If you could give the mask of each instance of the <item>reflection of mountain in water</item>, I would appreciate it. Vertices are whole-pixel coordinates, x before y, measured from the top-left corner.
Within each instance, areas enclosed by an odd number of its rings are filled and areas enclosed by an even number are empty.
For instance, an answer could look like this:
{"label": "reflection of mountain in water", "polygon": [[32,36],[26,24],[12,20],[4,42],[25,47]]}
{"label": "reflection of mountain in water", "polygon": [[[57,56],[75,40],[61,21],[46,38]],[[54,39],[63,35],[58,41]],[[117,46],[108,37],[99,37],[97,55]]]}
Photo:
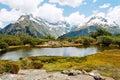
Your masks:
{"label": "reflection of mountain in water", "polygon": [[63,50],[64,51],[63,54],[65,56],[70,56],[70,55],[67,51],[65,47]]}
{"label": "reflection of mountain in water", "polygon": [[13,51],[7,52],[0,56],[0,59],[6,59],[4,60],[8,59],[13,60],[15,61],[20,59],[19,58],[23,57],[34,56],[41,56],[45,55],[48,56],[76,56],[81,57],[96,53],[98,50],[98,49],[94,47],[84,48],[69,47],[64,47],[60,48],[26,48]]}

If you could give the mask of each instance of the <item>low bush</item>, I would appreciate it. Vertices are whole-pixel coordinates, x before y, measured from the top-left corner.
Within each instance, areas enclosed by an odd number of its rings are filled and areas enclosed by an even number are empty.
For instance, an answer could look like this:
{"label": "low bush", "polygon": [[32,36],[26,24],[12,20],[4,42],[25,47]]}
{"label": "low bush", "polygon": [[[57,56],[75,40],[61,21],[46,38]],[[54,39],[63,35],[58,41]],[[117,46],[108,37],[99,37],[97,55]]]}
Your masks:
{"label": "low bush", "polygon": [[6,42],[0,41],[0,49],[7,49],[8,48],[8,44]]}
{"label": "low bush", "polygon": [[97,44],[101,45],[99,44],[101,44],[105,46],[109,46],[113,41],[113,38],[110,36],[99,36],[101,37],[97,37]]}
{"label": "low bush", "polygon": [[0,72],[1,74],[5,72],[8,73],[17,74],[20,69],[20,65],[17,64],[17,63],[5,60],[1,60],[3,61],[0,61]]}
{"label": "low bush", "polygon": [[120,48],[120,38],[118,37],[114,37],[113,42],[113,44],[119,45]]}
{"label": "low bush", "polygon": [[30,59],[26,58],[22,58],[21,61],[21,65],[22,63],[21,68],[24,69],[28,69],[32,68],[32,61]]}
{"label": "low bush", "polygon": [[32,61],[33,68],[35,69],[39,69],[43,67],[43,65],[41,61],[39,61],[35,60],[37,61]]}
{"label": "low bush", "polygon": [[41,61],[39,60],[35,60],[35,61],[28,58],[22,58],[21,61],[21,65],[22,63],[21,68],[24,69],[39,69],[43,67],[43,65]]}
{"label": "low bush", "polygon": [[94,38],[90,37],[82,37],[83,40],[82,43],[85,47],[86,46],[91,44],[96,40]]}
{"label": "low bush", "polygon": [[82,38],[77,38],[79,39],[76,39],[75,38],[74,43],[82,43],[83,39],[82,41]]}

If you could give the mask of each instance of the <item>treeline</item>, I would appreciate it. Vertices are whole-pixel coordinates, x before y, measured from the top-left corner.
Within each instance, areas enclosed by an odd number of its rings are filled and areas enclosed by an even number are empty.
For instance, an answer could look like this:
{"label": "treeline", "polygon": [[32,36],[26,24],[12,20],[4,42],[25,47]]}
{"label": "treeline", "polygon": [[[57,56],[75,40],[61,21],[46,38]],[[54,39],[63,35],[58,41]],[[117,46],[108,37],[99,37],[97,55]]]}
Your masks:
{"label": "treeline", "polygon": [[24,34],[22,34],[19,36],[15,35],[1,34],[0,37],[0,49],[6,49],[10,46],[24,45],[26,44],[35,45],[41,44],[45,41],[44,40],[39,38],[35,38],[26,34],[22,33]]}
{"label": "treeline", "polygon": [[20,34],[19,36],[17,35],[13,35],[1,34],[0,37],[0,49],[6,49],[10,46],[24,45],[28,44],[33,46],[35,45],[44,44],[42,43],[52,41],[57,42],[64,43],[68,42],[68,43],[83,44],[84,46],[95,45],[107,46],[111,45],[118,46],[120,47],[120,35],[113,35],[109,32],[103,29],[99,29],[95,32],[91,32],[90,31],[89,36],[80,36],[72,38],[66,37],[61,37],[57,39],[53,37],[49,36],[47,36],[41,39],[42,38],[36,38],[28,35],[24,33]]}
{"label": "treeline", "polygon": [[59,40],[63,41],[67,41],[70,42],[83,44],[85,46],[93,45],[97,45],[100,46],[98,45],[105,46],[111,46],[109,45],[119,46],[120,48],[120,34],[116,35],[113,35],[109,32],[103,29],[97,29],[97,31],[95,32],[91,32],[90,31],[89,36],[80,36],[72,38],[64,37],[59,38]]}

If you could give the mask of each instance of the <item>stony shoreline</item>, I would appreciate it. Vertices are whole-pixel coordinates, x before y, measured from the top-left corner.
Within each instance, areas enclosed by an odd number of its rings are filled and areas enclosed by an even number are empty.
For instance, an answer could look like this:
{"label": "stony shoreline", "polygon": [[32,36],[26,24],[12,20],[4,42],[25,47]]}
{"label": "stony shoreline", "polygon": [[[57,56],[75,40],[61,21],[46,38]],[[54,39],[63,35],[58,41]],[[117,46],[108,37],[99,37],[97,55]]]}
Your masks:
{"label": "stony shoreline", "polygon": [[17,49],[25,47],[29,47],[40,48],[52,48],[65,47],[82,47],[84,45],[80,44],[69,43],[65,43],[53,42],[49,42],[39,45],[28,45],[30,44],[25,45],[21,45],[13,46],[9,46],[8,49],[0,49],[0,51],[4,51],[8,50]]}
{"label": "stony shoreline", "polygon": [[103,79],[102,78],[100,79],[95,78],[95,76],[99,78],[101,76],[97,76],[100,74],[98,73],[93,72],[87,73],[87,72],[83,74],[83,71],[73,70],[69,71],[74,74],[72,75],[68,75],[66,72],[68,71],[58,72],[48,72],[45,70],[30,69],[28,70],[20,70],[18,74],[9,74],[5,73],[0,75],[0,80],[114,80],[113,78],[107,77],[103,77]]}

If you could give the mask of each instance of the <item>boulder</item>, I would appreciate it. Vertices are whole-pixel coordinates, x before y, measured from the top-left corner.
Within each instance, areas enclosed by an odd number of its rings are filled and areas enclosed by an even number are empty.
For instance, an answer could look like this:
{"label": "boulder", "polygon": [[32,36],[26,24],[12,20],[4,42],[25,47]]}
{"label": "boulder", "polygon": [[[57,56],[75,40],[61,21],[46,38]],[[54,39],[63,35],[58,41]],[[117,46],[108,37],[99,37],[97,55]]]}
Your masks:
{"label": "boulder", "polygon": [[65,70],[60,73],[64,74],[69,74],[69,71],[67,70]]}
{"label": "boulder", "polygon": [[82,72],[78,70],[73,70],[67,71],[69,70],[65,70],[60,73],[65,74],[67,74],[69,76],[75,76],[81,74],[82,74]]}
{"label": "boulder", "polygon": [[89,75],[93,77],[94,77],[95,80],[104,80],[102,76],[98,73],[99,72],[95,70],[87,74]]}
{"label": "boulder", "polygon": [[89,75],[87,74],[89,73],[84,70],[82,70],[82,73],[86,75]]}

